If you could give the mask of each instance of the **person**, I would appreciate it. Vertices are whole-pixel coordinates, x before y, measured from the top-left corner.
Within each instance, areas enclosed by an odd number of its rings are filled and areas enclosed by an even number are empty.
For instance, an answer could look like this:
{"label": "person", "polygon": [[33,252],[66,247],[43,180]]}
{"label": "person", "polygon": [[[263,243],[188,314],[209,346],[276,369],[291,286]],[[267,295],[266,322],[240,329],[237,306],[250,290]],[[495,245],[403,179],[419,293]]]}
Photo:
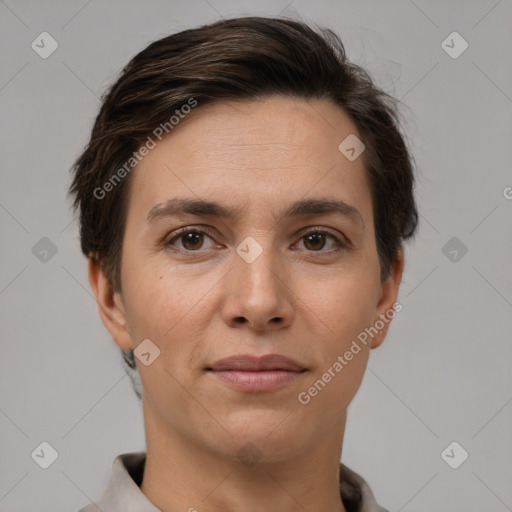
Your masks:
{"label": "person", "polygon": [[121,350],[124,364],[143,406],[146,450],[121,454],[113,462],[111,478],[99,502],[86,505],[80,512],[103,511],[311,511],[384,512],[364,478],[340,461],[348,406],[361,385],[370,352],[382,343],[399,308],[398,293],[404,265],[403,243],[414,236],[418,218],[414,195],[413,160],[401,129],[397,100],[378,88],[364,69],[348,60],[342,40],[331,30],[284,18],[240,17],[185,30],[151,43],[129,62],[103,99],[87,146],[75,162],[69,193],[80,216],[81,249],[88,260],[89,278],[102,321]]}

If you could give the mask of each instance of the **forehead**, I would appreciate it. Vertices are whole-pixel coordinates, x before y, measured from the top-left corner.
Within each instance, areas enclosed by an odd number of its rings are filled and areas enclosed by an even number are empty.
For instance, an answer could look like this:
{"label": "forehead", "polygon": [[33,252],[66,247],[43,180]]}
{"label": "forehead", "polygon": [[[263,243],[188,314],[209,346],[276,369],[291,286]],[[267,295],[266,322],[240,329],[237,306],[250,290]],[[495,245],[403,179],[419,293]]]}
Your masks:
{"label": "forehead", "polygon": [[170,133],[155,145],[138,165],[132,176],[130,208],[143,210],[147,213],[156,204],[170,199],[174,196],[195,196],[202,199],[222,199],[234,207],[238,204],[273,205],[281,209],[286,199],[297,199],[312,194],[365,203],[370,197],[363,156],[351,161],[342,154],[337,146],[349,136],[359,136],[356,127],[342,109],[325,100],[312,100],[276,96],[250,101],[227,101],[198,107],[180,120]]}

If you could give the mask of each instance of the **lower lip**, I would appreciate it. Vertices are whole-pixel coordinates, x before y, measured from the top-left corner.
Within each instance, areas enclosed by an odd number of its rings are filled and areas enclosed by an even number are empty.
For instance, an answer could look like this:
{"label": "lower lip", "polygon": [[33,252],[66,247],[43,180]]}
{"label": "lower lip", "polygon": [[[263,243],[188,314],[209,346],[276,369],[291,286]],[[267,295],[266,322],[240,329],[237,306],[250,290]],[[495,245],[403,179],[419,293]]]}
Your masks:
{"label": "lower lip", "polygon": [[236,389],[244,391],[271,391],[282,387],[289,384],[302,375],[303,372],[286,371],[282,370],[260,371],[244,371],[231,370],[227,371],[209,371],[214,375]]}

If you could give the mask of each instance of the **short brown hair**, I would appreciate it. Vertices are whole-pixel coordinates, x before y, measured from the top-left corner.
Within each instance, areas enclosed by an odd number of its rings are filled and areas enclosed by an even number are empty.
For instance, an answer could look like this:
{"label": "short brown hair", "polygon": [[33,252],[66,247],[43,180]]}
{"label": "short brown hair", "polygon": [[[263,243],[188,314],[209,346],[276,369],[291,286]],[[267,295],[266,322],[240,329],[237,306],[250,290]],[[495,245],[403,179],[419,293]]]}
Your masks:
{"label": "short brown hair", "polygon": [[[400,130],[397,100],[376,86],[367,72],[347,59],[343,43],[332,30],[319,28],[314,29],[302,22],[282,18],[242,17],[224,20],[173,34],[152,43],[134,57],[124,68],[120,76],[105,94],[87,146],[73,166],[73,180],[68,193],[74,198],[73,207],[80,210],[80,232],[82,253],[98,262],[116,291],[122,290],[120,276],[122,249],[130,180],[130,172],[121,173],[124,179],[112,181],[126,165],[157,127],[166,122],[193,99],[200,106],[225,100],[249,100],[277,94],[307,99],[312,98],[331,100],[347,114],[356,127],[365,146],[363,155],[371,189],[376,240],[381,270],[381,281],[385,279],[402,246],[402,241],[412,237],[416,229],[418,218],[413,192],[414,181],[412,159]],[[125,360],[132,369],[136,368],[132,351],[123,351]],[[109,181],[114,184],[103,197],[98,198],[98,190]]]}

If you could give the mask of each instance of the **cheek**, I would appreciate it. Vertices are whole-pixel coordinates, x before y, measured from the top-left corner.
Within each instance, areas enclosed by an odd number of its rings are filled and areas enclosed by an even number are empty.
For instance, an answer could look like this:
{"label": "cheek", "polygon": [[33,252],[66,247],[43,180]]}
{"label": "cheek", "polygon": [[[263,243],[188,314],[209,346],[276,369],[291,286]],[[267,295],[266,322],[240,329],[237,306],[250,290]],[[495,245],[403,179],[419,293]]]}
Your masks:
{"label": "cheek", "polygon": [[345,344],[367,327],[373,320],[379,295],[378,271],[369,266],[365,268],[361,265],[362,271],[357,271],[353,268],[348,268],[334,274],[323,276],[319,279],[307,280],[308,283],[315,282],[314,286],[307,286],[304,281],[297,296],[304,298],[305,312],[309,307],[311,319],[317,318],[322,330],[330,341],[326,345],[330,351],[343,348]]}
{"label": "cheek", "polygon": [[306,415],[321,415],[327,425],[338,421],[358,390],[363,378],[368,360],[370,348],[368,343],[361,342],[358,336],[371,324],[375,310],[376,292],[371,282],[359,279],[339,279],[330,281],[328,286],[322,287],[308,297],[308,304],[311,304],[316,317],[321,319],[323,337],[315,346],[317,357],[317,364],[314,371],[301,390],[302,394],[297,397],[300,407],[305,407],[304,411]]}
{"label": "cheek", "polygon": [[350,362],[343,358],[343,352],[339,355],[342,359],[338,360],[336,356],[307,382],[297,395],[297,405],[304,415],[315,421],[320,417],[324,429],[329,430],[330,426],[338,422],[344,414],[357,392],[361,384],[365,371],[368,359],[368,349],[362,349],[359,353],[352,355]]}
{"label": "cheek", "polygon": [[186,358],[186,353],[192,350],[195,340],[202,339],[209,318],[207,311],[212,289],[222,274],[215,272],[206,272],[200,277],[193,275],[187,268],[165,264],[142,262],[131,267],[127,258],[123,286],[125,293],[126,316],[133,342],[137,344],[149,337],[160,349],[164,360],[175,362],[171,366],[176,366],[181,354]]}

